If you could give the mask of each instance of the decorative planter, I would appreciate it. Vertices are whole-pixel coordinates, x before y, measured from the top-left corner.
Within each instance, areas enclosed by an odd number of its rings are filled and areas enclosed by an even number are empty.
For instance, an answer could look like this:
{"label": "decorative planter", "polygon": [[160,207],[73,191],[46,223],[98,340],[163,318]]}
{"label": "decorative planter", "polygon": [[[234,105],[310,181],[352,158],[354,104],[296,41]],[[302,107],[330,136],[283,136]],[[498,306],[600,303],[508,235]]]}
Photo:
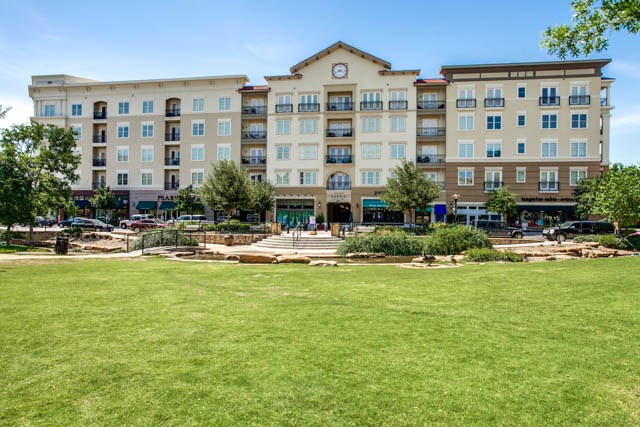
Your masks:
{"label": "decorative planter", "polygon": [[232,235],[225,235],[224,238],[224,244],[227,246],[232,246],[234,240],[234,236]]}

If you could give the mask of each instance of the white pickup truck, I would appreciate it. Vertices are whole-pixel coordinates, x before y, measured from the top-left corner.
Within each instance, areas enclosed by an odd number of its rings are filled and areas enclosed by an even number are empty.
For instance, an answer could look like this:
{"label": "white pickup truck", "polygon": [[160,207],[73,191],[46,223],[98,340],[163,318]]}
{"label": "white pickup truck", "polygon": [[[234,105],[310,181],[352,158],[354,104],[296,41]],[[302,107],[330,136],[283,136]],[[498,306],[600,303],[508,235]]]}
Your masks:
{"label": "white pickup truck", "polygon": [[129,219],[120,221],[119,224],[120,228],[125,229],[127,229],[133,221],[138,221],[142,219],[154,219],[154,216],[150,214],[134,214],[136,215],[132,215]]}

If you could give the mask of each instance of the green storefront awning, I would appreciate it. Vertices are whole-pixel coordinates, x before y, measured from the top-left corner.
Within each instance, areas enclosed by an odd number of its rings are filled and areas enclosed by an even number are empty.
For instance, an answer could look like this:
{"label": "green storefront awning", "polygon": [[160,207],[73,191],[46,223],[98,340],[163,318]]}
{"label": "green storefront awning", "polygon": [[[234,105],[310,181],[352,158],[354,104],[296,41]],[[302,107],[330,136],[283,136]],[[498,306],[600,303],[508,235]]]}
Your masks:
{"label": "green storefront awning", "polygon": [[363,201],[363,208],[373,208],[384,209],[388,207],[387,203],[381,200],[377,199],[366,199],[364,200]]}
{"label": "green storefront awning", "polygon": [[136,206],[137,211],[138,210],[152,210],[156,209],[157,205],[157,201],[139,201]]}
{"label": "green storefront awning", "polygon": [[175,202],[171,201],[162,201],[159,207],[160,210],[175,210]]}
{"label": "green storefront awning", "polygon": [[421,208],[417,208],[416,211],[418,213],[431,213],[433,209],[432,206],[428,206],[424,212]]}

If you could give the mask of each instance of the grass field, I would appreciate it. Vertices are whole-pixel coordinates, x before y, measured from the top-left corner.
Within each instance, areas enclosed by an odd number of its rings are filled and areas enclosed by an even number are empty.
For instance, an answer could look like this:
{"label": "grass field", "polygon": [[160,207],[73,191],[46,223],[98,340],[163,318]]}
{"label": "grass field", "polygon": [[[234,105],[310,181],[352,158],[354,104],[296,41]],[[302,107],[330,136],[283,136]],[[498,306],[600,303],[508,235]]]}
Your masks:
{"label": "grass field", "polygon": [[158,259],[130,260],[68,260],[28,266],[28,261],[0,264],[0,425],[15,426],[197,426],[640,426],[640,258],[535,263],[471,265],[453,269],[411,269],[392,266],[342,266],[334,269],[287,265],[257,266],[175,262]]}

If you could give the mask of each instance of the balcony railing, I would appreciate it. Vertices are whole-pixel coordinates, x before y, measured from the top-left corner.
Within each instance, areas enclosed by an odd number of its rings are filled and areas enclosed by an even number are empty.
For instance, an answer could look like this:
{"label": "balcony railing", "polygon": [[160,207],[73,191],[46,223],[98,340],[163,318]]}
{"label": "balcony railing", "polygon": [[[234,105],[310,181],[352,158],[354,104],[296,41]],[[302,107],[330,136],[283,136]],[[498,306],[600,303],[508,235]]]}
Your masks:
{"label": "balcony railing", "polygon": [[94,112],[93,115],[93,119],[96,120],[104,120],[107,118],[107,114],[106,111],[101,111],[103,112]]}
{"label": "balcony railing", "polygon": [[267,135],[266,131],[251,131],[247,132],[243,132],[242,135],[242,139],[245,140],[262,140],[266,139],[266,135]]}
{"label": "balcony railing", "polygon": [[99,189],[103,188],[107,186],[107,183],[102,181],[97,181],[99,182],[92,182],[92,189]]}
{"label": "balcony railing", "polygon": [[559,106],[560,104],[560,97],[558,96],[549,96],[547,97],[540,97],[539,100],[539,105],[542,106]]}
{"label": "balcony railing", "polygon": [[106,167],[106,159],[104,158],[94,158],[93,161],[93,166],[96,167]]}
{"label": "balcony railing", "polygon": [[165,113],[165,117],[180,117],[181,115],[181,109],[179,108],[172,108],[170,109],[166,109]]}
{"label": "balcony railing", "polygon": [[345,164],[352,163],[352,155],[348,154],[350,155],[327,155],[326,158],[326,163],[329,164],[338,163]]}
{"label": "balcony railing", "polygon": [[165,158],[165,166],[179,166],[180,164],[180,159],[179,157],[177,158]]}
{"label": "balcony railing", "polygon": [[331,128],[326,130],[326,136],[329,137],[352,137],[353,135],[352,128],[348,128],[332,129]]}
{"label": "balcony railing", "polygon": [[354,103],[352,102],[330,102],[326,104],[326,111],[353,111],[354,107]]}
{"label": "balcony railing", "polygon": [[457,99],[456,104],[457,108],[475,108],[476,106],[476,99]]}
{"label": "balcony railing", "polygon": [[242,156],[242,164],[255,165],[265,165],[266,163],[266,156]]}
{"label": "balcony railing", "polygon": [[569,104],[572,105],[590,105],[590,95],[573,95],[569,97]]}
{"label": "balcony railing", "polygon": [[446,134],[446,128],[444,127],[419,127],[417,130],[417,136],[424,137],[438,137],[445,136]]}
{"label": "balcony railing", "polygon": [[484,184],[484,192],[496,190],[504,186],[504,182],[500,181],[485,181]]}
{"label": "balcony railing", "polygon": [[275,112],[278,113],[291,113],[293,110],[293,104],[278,104],[276,105],[275,106]]}
{"label": "balcony railing", "polygon": [[434,181],[443,191],[445,188],[445,181]]}
{"label": "balcony railing", "polygon": [[389,101],[389,109],[392,110],[404,110],[408,109],[408,101],[404,100],[397,100],[393,101]]}
{"label": "balcony railing", "polygon": [[365,102],[361,102],[360,105],[360,109],[363,110],[382,110],[383,105],[382,101],[369,101]]}
{"label": "balcony railing", "polygon": [[428,101],[419,101],[416,107],[420,110],[432,111],[439,110],[443,110],[446,108],[446,104],[445,100],[432,100]]}
{"label": "balcony railing", "polygon": [[331,183],[331,182],[327,184],[326,189],[331,190],[340,190],[342,191],[347,190],[351,190],[351,187],[350,182],[343,183]]}
{"label": "balcony railing", "polygon": [[542,192],[555,192],[559,191],[559,182],[540,181],[539,184],[539,191]]}
{"label": "balcony railing", "polygon": [[486,98],[484,101],[484,106],[487,108],[503,108],[505,104],[504,99],[505,98]]}
{"label": "balcony railing", "polygon": [[608,98],[600,98],[600,106],[609,106],[609,102]]}
{"label": "balcony railing", "polygon": [[432,154],[422,154],[417,156],[416,161],[419,164],[431,164],[444,163],[445,157],[444,155]]}
{"label": "balcony railing", "polygon": [[98,135],[93,135],[93,143],[106,143],[106,135],[100,134],[96,134]]}
{"label": "balcony railing", "polygon": [[302,104],[298,104],[298,112],[319,112],[320,104],[318,103],[306,103]]}
{"label": "balcony railing", "polygon": [[164,189],[167,190],[177,190],[179,187],[179,182],[165,182],[164,185]]}
{"label": "balcony railing", "polygon": [[243,107],[242,110],[242,114],[245,115],[263,115],[267,114],[267,106],[261,105],[263,106],[255,106]]}
{"label": "balcony railing", "polygon": [[180,134],[179,132],[177,133],[165,133],[165,141],[180,141]]}

